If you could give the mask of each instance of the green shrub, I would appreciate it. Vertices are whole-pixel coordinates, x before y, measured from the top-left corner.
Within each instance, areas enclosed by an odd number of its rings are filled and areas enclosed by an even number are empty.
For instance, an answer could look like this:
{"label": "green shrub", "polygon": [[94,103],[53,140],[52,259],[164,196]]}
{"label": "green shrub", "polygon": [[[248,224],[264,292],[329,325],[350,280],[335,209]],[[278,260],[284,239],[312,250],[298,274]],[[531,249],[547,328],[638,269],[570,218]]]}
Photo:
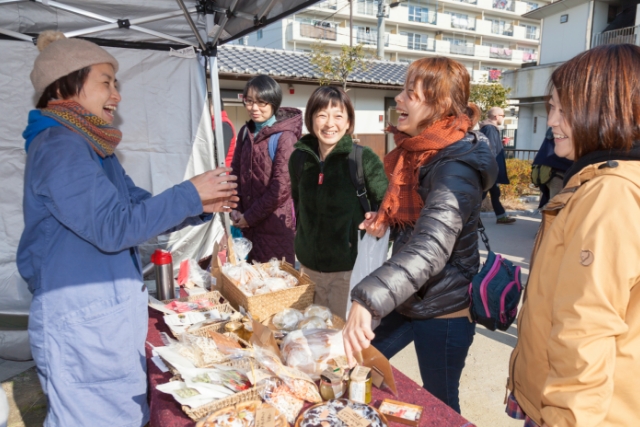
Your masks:
{"label": "green shrub", "polygon": [[530,187],[531,179],[531,163],[528,161],[516,159],[506,159],[507,173],[509,178],[510,184],[506,185],[500,185],[500,189],[502,194],[502,198],[507,199],[517,199],[522,196],[536,193],[538,192]]}

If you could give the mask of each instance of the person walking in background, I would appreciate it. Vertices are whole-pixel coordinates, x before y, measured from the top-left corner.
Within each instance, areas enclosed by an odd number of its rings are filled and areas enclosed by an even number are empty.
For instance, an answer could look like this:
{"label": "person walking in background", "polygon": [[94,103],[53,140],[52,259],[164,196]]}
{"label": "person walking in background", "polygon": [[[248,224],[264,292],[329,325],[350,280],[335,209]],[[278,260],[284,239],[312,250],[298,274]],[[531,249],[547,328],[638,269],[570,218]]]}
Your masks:
{"label": "person walking in background", "polygon": [[555,154],[555,145],[552,128],[548,127],[544,141],[534,159],[532,167],[532,181],[534,185],[538,186],[541,192],[540,202],[538,208],[541,208],[563,188],[563,182],[566,171],[572,166],[573,162],[569,159],[560,157]]}
{"label": "person walking in background", "polygon": [[618,427],[637,426],[640,419],[640,397],[636,380],[640,377],[640,193],[640,84],[636,70],[640,70],[640,47],[628,44],[610,44],[596,47],[579,55],[559,66],[550,76],[547,125],[552,127],[556,155],[575,162],[565,174],[563,191],[551,200],[542,210],[543,217],[531,260],[531,270],[518,320],[518,342],[511,355],[507,388],[512,392],[507,409],[508,415],[525,420],[525,426],[569,427]]}
{"label": "person walking in background", "polygon": [[[225,154],[225,167],[231,167],[231,163],[233,158],[236,142],[236,135],[235,128],[233,124],[229,118],[227,113],[225,110],[224,104],[222,100],[220,100],[221,106],[222,111],[221,112],[223,127],[223,139]],[[215,132],[216,129],[214,116],[213,107],[211,107],[211,112],[212,128]]]}
{"label": "person walking in background", "polygon": [[238,191],[240,202],[237,209],[230,214],[235,226],[241,229],[243,235],[254,244],[248,259],[263,263],[273,258],[284,259],[295,266],[294,242],[295,232],[295,219],[288,168],[289,159],[294,145],[301,136],[302,126],[302,113],[300,109],[280,107],[282,100],[282,92],[278,83],[269,76],[259,75],[248,81],[244,89],[243,102],[251,119],[239,130],[232,162],[233,174],[238,177]]}
{"label": "person walking in background", "polygon": [[[314,303],[323,305],[342,318],[346,317],[351,275],[358,253],[358,227],[368,214],[364,211],[350,174],[349,157],[355,148],[351,135],[355,125],[355,112],[350,99],[344,91],[336,87],[322,86],[314,91],[307,103],[305,114],[305,123],[309,132],[295,146],[296,150],[291,157],[289,165],[293,199],[295,203],[298,220],[295,242],[296,254],[304,270],[316,285]],[[372,209],[377,210],[384,196],[388,183],[381,160],[369,147],[362,147],[362,166],[367,199]]]}
{"label": "person walking in background", "polygon": [[491,201],[496,217],[497,224],[510,224],[515,223],[516,219],[507,215],[505,210],[500,201],[501,192],[498,184],[510,184],[507,172],[504,150],[502,140],[498,126],[502,126],[505,115],[503,109],[499,107],[491,107],[488,112],[486,120],[480,123],[480,131],[487,137],[491,151],[496,159],[499,168],[497,180],[488,192],[483,193],[483,200],[489,192]]}
{"label": "person walking in background", "polygon": [[[352,305],[344,332],[345,350],[352,364],[353,355],[371,344],[389,359],[414,341],[424,388],[459,413],[459,383],[469,349],[474,339],[475,325],[470,318],[469,283],[480,267],[477,231],[483,192],[493,186],[497,173],[497,166],[484,135],[470,132],[480,113],[475,105],[469,104],[470,76],[463,64],[448,58],[439,57],[416,60],[408,69],[404,90],[395,98],[400,115],[397,128],[391,127],[397,147],[385,157],[385,170],[390,182],[379,212],[364,222],[364,226],[372,235],[381,236],[390,225],[394,242],[392,257],[357,285],[351,293]],[[372,322],[379,324],[373,333]]]}

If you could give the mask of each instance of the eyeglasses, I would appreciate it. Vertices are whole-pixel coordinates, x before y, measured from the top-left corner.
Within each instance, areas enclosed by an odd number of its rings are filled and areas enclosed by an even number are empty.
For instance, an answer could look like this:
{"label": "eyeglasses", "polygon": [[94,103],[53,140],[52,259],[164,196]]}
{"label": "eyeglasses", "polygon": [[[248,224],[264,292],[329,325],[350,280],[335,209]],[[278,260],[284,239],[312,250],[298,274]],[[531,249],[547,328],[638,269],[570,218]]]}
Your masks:
{"label": "eyeglasses", "polygon": [[251,107],[255,104],[260,108],[264,108],[270,104],[268,102],[260,101],[255,101],[251,99],[247,98],[244,98],[243,100],[243,104],[246,106]]}

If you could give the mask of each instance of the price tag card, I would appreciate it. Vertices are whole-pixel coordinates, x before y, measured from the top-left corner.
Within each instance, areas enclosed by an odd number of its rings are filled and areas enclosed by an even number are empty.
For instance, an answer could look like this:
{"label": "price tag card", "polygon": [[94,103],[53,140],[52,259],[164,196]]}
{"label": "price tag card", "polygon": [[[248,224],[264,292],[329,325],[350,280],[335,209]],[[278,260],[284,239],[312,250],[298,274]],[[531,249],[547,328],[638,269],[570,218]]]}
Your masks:
{"label": "price tag card", "polygon": [[371,423],[370,421],[364,418],[350,408],[346,407],[338,413],[338,418],[350,427],[368,427]]}
{"label": "price tag card", "polygon": [[261,408],[257,410],[256,415],[255,423],[255,427],[274,427],[275,423],[275,418],[276,414],[275,409],[276,408],[271,407],[267,408]]}

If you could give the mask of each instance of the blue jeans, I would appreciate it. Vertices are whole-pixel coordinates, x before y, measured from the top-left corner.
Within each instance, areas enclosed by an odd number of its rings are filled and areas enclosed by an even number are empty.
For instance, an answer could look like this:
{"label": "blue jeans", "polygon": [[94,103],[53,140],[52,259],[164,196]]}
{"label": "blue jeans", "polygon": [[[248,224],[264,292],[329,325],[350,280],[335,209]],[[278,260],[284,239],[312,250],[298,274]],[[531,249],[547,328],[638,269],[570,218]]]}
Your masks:
{"label": "blue jeans", "polygon": [[389,359],[414,341],[423,387],[454,410],[460,414],[459,397],[459,384],[466,357],[475,335],[475,323],[470,323],[467,317],[444,319],[428,319],[424,320],[408,318],[394,311],[383,319],[380,324],[375,330],[375,337],[372,343],[383,355]]}

